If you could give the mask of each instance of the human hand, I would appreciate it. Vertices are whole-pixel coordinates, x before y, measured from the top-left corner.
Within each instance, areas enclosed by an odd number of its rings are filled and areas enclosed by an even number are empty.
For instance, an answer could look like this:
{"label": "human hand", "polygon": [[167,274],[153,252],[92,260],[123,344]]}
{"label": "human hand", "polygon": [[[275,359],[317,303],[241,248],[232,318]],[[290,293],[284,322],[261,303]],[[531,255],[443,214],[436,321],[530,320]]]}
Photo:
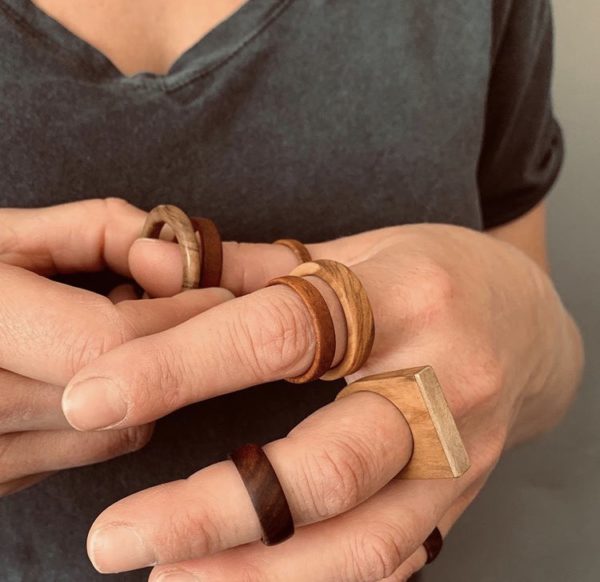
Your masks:
{"label": "human hand", "polygon": [[[214,464],[183,480],[154,487],[121,500],[100,514],[90,531],[87,551],[99,571],[114,572],[158,564],[149,578],[156,582],[169,572],[179,573],[173,580],[347,581],[404,580],[425,563],[423,541],[436,525],[444,536],[482,487],[505,447],[532,433],[541,432],[556,424],[572,391],[550,397],[545,387],[554,373],[568,319],[548,277],[518,249],[482,233],[448,225],[415,225],[387,228],[308,247],[314,258],[330,258],[350,265],[365,287],[374,310],[376,335],[371,358],[349,381],[375,373],[431,363],[436,371],[470,457],[471,469],[459,479],[410,481],[394,479],[409,459],[413,441],[407,423],[390,402],[370,393],[356,393],[316,411],[284,437],[264,447],[285,490],[297,529],[294,536],[281,545],[268,547],[259,542],[260,526],[241,479],[230,460]],[[290,272],[297,263],[290,251],[278,245],[244,245],[225,243],[223,285],[241,297],[207,311],[169,330],[130,341],[103,355],[75,375],[64,395],[63,408],[72,425],[89,431],[103,424],[119,429],[148,422],[181,406],[245,387],[303,373],[312,361],[314,349],[310,320],[301,301],[286,286],[263,287],[269,279]],[[131,271],[153,296],[175,293],[182,278],[178,247],[161,241],[136,240],[130,254]],[[335,363],[344,351],[344,318],[332,293],[315,278],[331,308],[339,342]],[[125,406],[119,415],[100,417],[95,413],[106,394],[123,396]],[[182,570],[198,578],[182,578]],[[527,418],[526,429],[517,420]]]}
{"label": "human hand", "polygon": [[131,244],[141,229],[145,213],[117,199],[88,201],[39,209],[0,209],[0,279],[2,283],[2,297],[0,301],[0,389],[2,396],[0,407],[0,497],[18,491],[61,469],[99,462],[141,448],[150,438],[153,425],[147,424],[100,433],[82,433],[71,428],[60,407],[64,387],[77,371],[105,351],[134,338],[164,330],[231,296],[225,290],[208,290],[185,293],[169,299],[134,301],[122,300],[133,295],[132,290],[122,287],[115,290],[111,299],[47,279],[44,275],[66,272],[99,270],[105,266],[125,275],[129,274],[127,255]]}

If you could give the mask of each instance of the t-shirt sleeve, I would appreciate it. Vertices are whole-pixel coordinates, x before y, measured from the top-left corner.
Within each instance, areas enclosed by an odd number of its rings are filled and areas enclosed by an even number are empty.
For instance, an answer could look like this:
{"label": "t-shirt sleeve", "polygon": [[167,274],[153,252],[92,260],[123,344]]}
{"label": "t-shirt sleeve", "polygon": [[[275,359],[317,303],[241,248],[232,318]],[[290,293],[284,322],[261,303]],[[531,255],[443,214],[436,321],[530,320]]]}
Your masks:
{"label": "t-shirt sleeve", "polygon": [[490,228],[510,221],[522,215],[532,208],[547,194],[557,177],[563,160],[563,140],[561,130],[553,114],[551,92],[551,83],[553,63],[553,23],[549,0],[494,0],[492,64],[488,90],[484,136],[478,171],[478,180],[482,215],[484,228]]}

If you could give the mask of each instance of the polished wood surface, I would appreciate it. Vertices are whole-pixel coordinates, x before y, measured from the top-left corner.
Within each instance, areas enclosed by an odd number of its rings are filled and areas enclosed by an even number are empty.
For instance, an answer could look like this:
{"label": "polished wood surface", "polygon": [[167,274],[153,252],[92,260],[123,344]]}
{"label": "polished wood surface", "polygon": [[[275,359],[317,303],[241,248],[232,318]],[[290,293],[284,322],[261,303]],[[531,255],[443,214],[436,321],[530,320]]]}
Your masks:
{"label": "polished wood surface", "polygon": [[347,386],[338,393],[336,400],[359,391],[371,391],[377,393],[391,401],[402,413],[410,427],[414,445],[412,455],[408,463],[396,477],[406,479],[458,478],[468,470],[470,462],[460,434],[441,387],[431,366],[423,366],[364,377]]}
{"label": "polished wood surface", "polygon": [[433,562],[440,552],[442,548],[443,544],[443,538],[439,529],[436,527],[427,538],[423,544],[426,552],[427,556],[426,564]]}
{"label": "polished wood surface", "polygon": [[291,250],[299,261],[300,265],[302,263],[311,261],[312,259],[311,255],[307,248],[304,244],[299,241],[295,239],[279,239],[273,242],[273,244],[277,244],[285,246]]}
{"label": "polished wood surface", "polygon": [[291,288],[301,299],[309,312],[314,333],[315,347],[315,352],[312,364],[303,374],[295,377],[285,379],[293,383],[306,383],[317,379],[330,369],[335,353],[336,345],[334,325],[329,309],[326,302],[316,287],[308,281],[300,277],[292,276],[283,276],[270,280],[266,286],[281,284]]}
{"label": "polished wood surface", "polygon": [[322,376],[322,380],[335,380],[350,375],[362,367],[370,354],[374,339],[374,322],[372,310],[366,291],[358,278],[347,266],[332,260],[323,259],[303,263],[294,269],[289,275],[296,276],[315,276],[321,278],[332,288],[339,300],[345,316],[347,332],[347,346],[346,351],[340,363]]}
{"label": "polished wood surface", "polygon": [[179,245],[183,263],[183,273],[182,290],[199,288],[201,273],[200,255],[201,251],[201,243],[196,236],[194,227],[189,217],[179,208],[173,205],[159,205],[152,209],[148,214],[140,236],[144,238],[158,238],[165,224],[171,228]]}
{"label": "polished wood surface", "polygon": [[199,284],[201,288],[214,287],[220,286],[222,274],[223,258],[222,242],[220,234],[217,227],[213,221],[207,218],[201,217],[193,217],[191,221],[200,238],[201,258],[201,271]]}
{"label": "polished wood surface", "polygon": [[260,446],[253,444],[244,444],[229,454],[229,458],[233,461],[244,483],[257,514],[262,530],[262,540],[265,545],[274,545],[282,542],[294,535],[294,524],[285,493],[282,488],[279,480],[268,458]]}

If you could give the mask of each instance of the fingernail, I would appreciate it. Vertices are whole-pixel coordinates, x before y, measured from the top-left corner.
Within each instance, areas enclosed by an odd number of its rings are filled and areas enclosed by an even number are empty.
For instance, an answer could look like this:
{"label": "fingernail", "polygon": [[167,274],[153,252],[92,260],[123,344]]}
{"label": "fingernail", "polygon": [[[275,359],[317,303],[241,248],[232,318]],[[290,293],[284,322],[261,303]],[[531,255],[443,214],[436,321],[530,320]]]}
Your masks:
{"label": "fingernail", "polygon": [[89,547],[90,559],[97,570],[102,573],[115,573],[155,565],[156,561],[155,557],[134,528],[127,526],[106,526],[94,532],[90,540]]}
{"label": "fingernail", "polygon": [[91,378],[67,387],[63,396],[62,404],[63,412],[71,425],[79,430],[94,430],[111,427],[125,418],[128,408],[120,389],[113,381],[107,378]]}
{"label": "fingernail", "polygon": [[157,578],[155,582],[200,582],[200,579],[193,575],[188,572],[179,570],[177,571],[173,571],[162,574]]}

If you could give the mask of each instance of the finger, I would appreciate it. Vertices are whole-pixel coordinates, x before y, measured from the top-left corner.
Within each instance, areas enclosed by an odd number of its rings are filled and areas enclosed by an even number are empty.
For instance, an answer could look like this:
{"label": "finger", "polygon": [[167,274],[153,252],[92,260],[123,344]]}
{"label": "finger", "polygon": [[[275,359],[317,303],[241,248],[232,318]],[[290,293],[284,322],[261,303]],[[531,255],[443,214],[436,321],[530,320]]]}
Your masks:
{"label": "finger", "polygon": [[171,564],[160,565],[154,569],[150,577],[150,582],[167,582],[169,578],[161,579],[160,575],[183,571],[195,576],[194,580],[209,580],[213,582],[225,582],[231,580],[268,580],[274,582],[329,582],[333,580],[344,582],[380,581],[393,574],[403,562],[416,551],[458,494],[463,484],[446,480],[404,481],[395,479],[374,495],[352,510],[317,524],[312,524],[299,528],[291,539],[279,545],[267,547],[260,542],[254,542],[198,559]]}
{"label": "finger", "polygon": [[174,297],[152,300],[125,301],[115,305],[107,298],[91,292],[52,281],[29,271],[8,265],[0,265],[0,276],[3,288],[0,303],[0,347],[0,367],[37,380],[64,386],[80,368],[106,351],[130,339],[169,328],[218,303],[233,296],[221,288],[187,291]]}
{"label": "finger", "polygon": [[0,261],[48,275],[59,272],[98,271],[106,267],[123,275],[130,275],[127,257],[130,246],[141,232],[146,213],[121,199],[108,198],[80,201],[43,208],[28,209],[12,208],[0,210]]}
{"label": "finger", "polygon": [[[467,508],[473,501],[487,480],[482,478],[478,480],[464,491],[439,520],[437,526],[444,540],[446,539],[452,528]],[[424,546],[422,543],[393,573],[391,576],[385,578],[382,582],[404,582],[417,572],[426,566],[427,554]]]}
{"label": "finger", "polygon": [[[280,245],[225,242],[223,246],[223,268],[221,286],[230,290],[236,295],[241,295],[263,287],[271,278],[288,273],[299,263],[290,250]],[[162,240],[145,238],[134,241],[129,253],[129,264],[132,275],[136,280],[151,296],[158,297],[171,296],[180,291],[183,279],[183,269],[180,252],[177,244]]]}
{"label": "finger", "polygon": [[0,497],[4,497],[21,491],[39,482],[56,473],[56,471],[51,471],[47,472],[28,476],[4,483],[0,483]]}
{"label": "finger", "polygon": [[0,400],[0,434],[25,431],[58,430],[63,430],[71,428],[62,411],[61,401],[64,388],[30,379],[5,370],[0,370],[0,392],[2,396]]}
{"label": "finger", "polygon": [[[371,496],[393,478],[407,462],[412,450],[412,437],[406,421],[395,406],[379,395],[362,392],[334,402],[314,413],[294,429],[287,437],[266,445],[264,449],[278,476],[287,498],[296,526],[323,520],[352,508]],[[187,479],[152,488],[124,499],[103,512],[93,525],[88,540],[88,552],[96,568],[103,572],[114,572],[143,567],[152,563],[170,563],[215,552],[260,538],[261,532],[257,516],[240,476],[231,461],[225,461],[203,469]]]}
{"label": "finger", "polygon": [[13,481],[34,474],[87,465],[103,461],[138,450],[147,444],[151,437],[154,425],[145,425],[128,429],[98,433],[80,433],[71,429],[63,431],[35,431],[9,434],[0,436],[0,482]]}
{"label": "finger", "polygon": [[[65,415],[73,427],[83,430],[132,426],[153,420],[187,404],[253,385],[299,374],[308,368],[314,356],[315,343],[310,315],[298,295],[284,286],[276,285],[219,305],[182,324],[160,333],[128,342],[96,359],[74,376],[65,391],[62,404]],[[345,320],[331,288],[323,292],[332,312],[337,342],[335,364],[345,351]]]}
{"label": "finger", "polygon": [[[223,268],[221,285],[237,295],[249,293],[261,288],[271,279],[288,273],[298,265],[298,259],[290,249],[278,244],[223,242]],[[183,278],[183,270],[180,251],[177,244],[163,240],[143,238],[135,240],[129,251],[129,265],[132,275],[142,287],[155,297],[171,296],[180,290]],[[348,265],[354,265],[367,259],[379,245],[397,231],[396,227],[361,233],[350,237],[344,237],[331,242],[306,245],[313,259],[326,258],[336,260]]]}
{"label": "finger", "polygon": [[123,284],[116,287],[108,294],[108,298],[114,303],[119,303],[126,300],[132,300],[139,299],[133,286],[129,284]]}

